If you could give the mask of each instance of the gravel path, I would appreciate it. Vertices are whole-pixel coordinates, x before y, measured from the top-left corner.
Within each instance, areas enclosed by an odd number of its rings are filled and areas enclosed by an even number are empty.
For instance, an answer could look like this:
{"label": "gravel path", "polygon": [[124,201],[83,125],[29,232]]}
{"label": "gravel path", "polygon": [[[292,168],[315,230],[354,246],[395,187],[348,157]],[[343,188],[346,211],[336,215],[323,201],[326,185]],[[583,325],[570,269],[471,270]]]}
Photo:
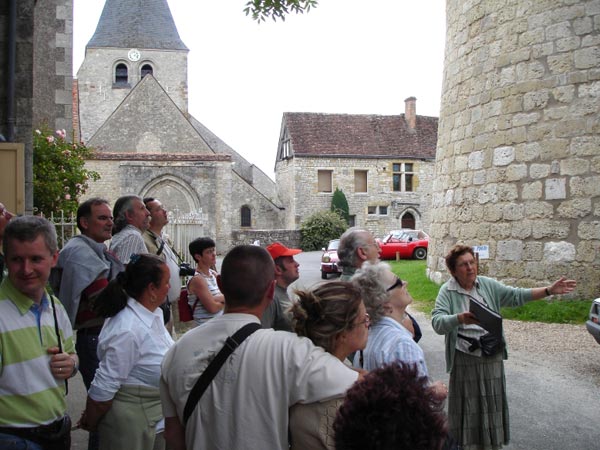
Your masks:
{"label": "gravel path", "polygon": [[509,356],[524,353],[537,364],[550,368],[561,366],[566,373],[571,373],[578,378],[587,380],[600,387],[600,346],[587,331],[585,325],[549,324],[534,322],[524,322],[509,320],[503,321],[505,335],[508,342]]}

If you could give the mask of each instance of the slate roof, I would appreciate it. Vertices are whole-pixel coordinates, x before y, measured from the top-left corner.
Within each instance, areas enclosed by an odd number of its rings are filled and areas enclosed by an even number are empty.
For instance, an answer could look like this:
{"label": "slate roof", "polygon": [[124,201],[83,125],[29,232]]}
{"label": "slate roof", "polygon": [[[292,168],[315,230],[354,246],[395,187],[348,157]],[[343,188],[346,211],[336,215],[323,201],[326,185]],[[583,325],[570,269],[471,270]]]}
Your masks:
{"label": "slate roof", "polygon": [[308,113],[284,113],[283,124],[287,129],[290,138],[292,151],[294,156],[328,157],[397,158],[401,157],[425,159],[435,159],[437,139],[438,118],[416,115],[416,128],[412,131],[406,122],[404,114],[396,115],[363,115]]}
{"label": "slate roof", "polygon": [[108,47],[154,49],[188,50],[180,38],[168,5],[167,0],[106,0],[96,31],[88,43],[86,47]]}

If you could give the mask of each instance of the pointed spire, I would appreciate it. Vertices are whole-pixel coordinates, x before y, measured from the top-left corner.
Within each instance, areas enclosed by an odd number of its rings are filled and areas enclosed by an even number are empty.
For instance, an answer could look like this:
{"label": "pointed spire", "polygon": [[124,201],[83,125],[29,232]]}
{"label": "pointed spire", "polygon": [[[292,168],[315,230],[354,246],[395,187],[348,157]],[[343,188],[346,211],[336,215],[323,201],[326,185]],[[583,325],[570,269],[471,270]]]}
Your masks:
{"label": "pointed spire", "polygon": [[181,40],[166,0],[107,0],[95,32],[86,47],[104,47],[183,50],[189,50]]}

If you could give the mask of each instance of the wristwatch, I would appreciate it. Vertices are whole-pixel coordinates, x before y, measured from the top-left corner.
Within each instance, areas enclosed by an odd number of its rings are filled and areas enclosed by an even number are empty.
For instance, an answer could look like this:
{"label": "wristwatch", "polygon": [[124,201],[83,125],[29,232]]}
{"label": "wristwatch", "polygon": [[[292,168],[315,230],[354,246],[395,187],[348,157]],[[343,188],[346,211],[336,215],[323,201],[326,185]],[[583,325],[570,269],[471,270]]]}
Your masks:
{"label": "wristwatch", "polygon": [[73,368],[73,369],[69,377],[70,378],[74,377],[77,374],[78,370],[78,365],[75,359],[71,355],[70,357],[74,363]]}

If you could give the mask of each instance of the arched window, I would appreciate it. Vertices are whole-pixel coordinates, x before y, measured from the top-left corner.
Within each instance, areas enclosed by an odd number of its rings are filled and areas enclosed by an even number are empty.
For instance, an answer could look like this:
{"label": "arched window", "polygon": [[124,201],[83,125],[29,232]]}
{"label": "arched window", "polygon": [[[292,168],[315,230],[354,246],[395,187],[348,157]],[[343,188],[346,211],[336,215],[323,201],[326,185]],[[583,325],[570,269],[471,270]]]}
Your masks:
{"label": "arched window", "polygon": [[407,212],[402,216],[401,223],[401,228],[404,228],[415,229],[415,218],[413,214],[409,212]]}
{"label": "arched window", "polygon": [[149,64],[144,64],[141,68],[141,78],[145,77],[148,73],[149,74],[153,75],[153,69],[151,65]]}
{"label": "arched window", "polygon": [[241,226],[244,227],[251,227],[251,211],[249,207],[247,206],[242,206],[241,209]]}
{"label": "arched window", "polygon": [[126,65],[122,63],[118,64],[117,65],[115,71],[115,84],[121,84],[119,85],[127,84],[128,82],[128,70]]}

